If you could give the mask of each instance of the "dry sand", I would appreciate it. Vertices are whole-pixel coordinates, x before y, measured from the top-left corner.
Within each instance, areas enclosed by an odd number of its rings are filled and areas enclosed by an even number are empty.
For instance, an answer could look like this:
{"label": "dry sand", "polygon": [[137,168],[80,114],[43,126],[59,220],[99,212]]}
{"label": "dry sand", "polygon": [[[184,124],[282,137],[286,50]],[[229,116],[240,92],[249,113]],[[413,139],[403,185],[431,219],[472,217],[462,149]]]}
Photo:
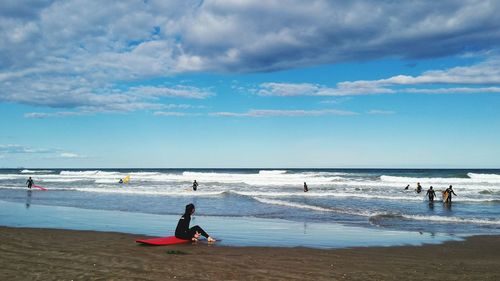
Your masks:
{"label": "dry sand", "polygon": [[0,280],[207,280],[466,280],[500,280],[500,236],[476,236],[461,242],[449,242],[439,245],[356,248],[352,249],[326,250],[303,248],[238,247],[211,246],[204,243],[157,247],[153,246],[142,246],[135,243],[136,235],[85,231],[15,228],[0,227]]}

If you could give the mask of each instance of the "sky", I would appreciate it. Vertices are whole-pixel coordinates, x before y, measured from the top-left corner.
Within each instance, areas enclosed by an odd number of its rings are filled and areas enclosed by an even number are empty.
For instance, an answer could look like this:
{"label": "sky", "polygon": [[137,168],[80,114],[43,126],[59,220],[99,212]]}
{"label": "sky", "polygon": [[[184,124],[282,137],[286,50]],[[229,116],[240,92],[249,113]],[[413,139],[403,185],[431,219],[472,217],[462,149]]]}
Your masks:
{"label": "sky", "polygon": [[247,0],[207,1],[130,0],[114,1],[71,0],[0,1],[0,168],[310,168],[500,168],[500,1],[381,1],[287,0],[251,1]]}

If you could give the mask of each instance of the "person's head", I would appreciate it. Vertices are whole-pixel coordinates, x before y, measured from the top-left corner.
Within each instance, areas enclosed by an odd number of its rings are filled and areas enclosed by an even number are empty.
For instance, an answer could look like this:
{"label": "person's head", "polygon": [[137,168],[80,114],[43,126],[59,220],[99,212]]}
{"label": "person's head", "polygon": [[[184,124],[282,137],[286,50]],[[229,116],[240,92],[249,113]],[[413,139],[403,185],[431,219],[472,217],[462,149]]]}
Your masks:
{"label": "person's head", "polygon": [[433,188],[431,185],[430,187],[431,191]]}
{"label": "person's head", "polygon": [[193,181],[196,182],[196,180]]}
{"label": "person's head", "polygon": [[31,177],[28,178],[31,179]]}
{"label": "person's head", "polygon": [[194,213],[195,212],[195,208],[194,204],[190,203],[191,204],[186,205],[185,211],[185,215],[190,215]]}
{"label": "person's head", "polygon": [[450,185],[449,188],[452,189],[452,185]]}

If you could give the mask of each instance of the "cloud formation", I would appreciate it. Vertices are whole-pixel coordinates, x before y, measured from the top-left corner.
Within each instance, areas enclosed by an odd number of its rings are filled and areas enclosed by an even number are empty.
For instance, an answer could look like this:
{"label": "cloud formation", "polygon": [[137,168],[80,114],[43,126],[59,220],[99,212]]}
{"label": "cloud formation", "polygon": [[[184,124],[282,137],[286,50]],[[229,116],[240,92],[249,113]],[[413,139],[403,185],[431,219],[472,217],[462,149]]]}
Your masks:
{"label": "cloud formation", "polygon": [[36,148],[28,146],[21,145],[15,144],[0,144],[0,157],[4,158],[9,155],[16,155],[16,159],[20,155],[31,155],[29,156],[38,155],[43,155],[44,158],[82,158],[82,156],[76,153],[65,151],[60,149],[50,148]]}
{"label": "cloud formation", "polygon": [[[134,82],[181,73],[200,71],[233,72],[262,72],[339,62],[378,59],[387,57],[426,58],[494,50],[500,46],[500,2],[475,0],[463,1],[380,1],[280,0],[260,1],[238,0],[223,1],[207,0],[166,1],[162,0],[105,2],[94,0],[45,0],[41,1],[0,1],[0,102],[13,102],[48,107],[72,108],[82,112],[93,111],[128,111],[144,109],[158,109],[163,102],[159,97],[205,98],[211,95],[206,90],[186,87],[156,87],[144,86],[123,91],[117,85],[121,82]],[[305,92],[328,96],[343,95],[356,92],[391,93],[381,83],[419,83],[415,78],[395,77],[389,81],[381,81],[371,89],[372,83],[340,84],[335,90],[312,84],[294,85],[268,85],[263,87],[261,94],[284,95],[300,95]]]}
{"label": "cloud formation", "polygon": [[24,154],[45,153],[53,153],[54,151],[53,149],[35,148],[20,145],[12,144],[0,144],[0,153],[7,154]]}
{"label": "cloud formation", "polygon": [[288,117],[292,117],[315,116],[334,115],[341,116],[348,116],[357,115],[357,113],[352,111],[330,110],[273,110],[263,109],[257,110],[253,109],[243,113],[231,112],[216,112],[210,113],[211,116],[226,117]]}
{"label": "cloud formation", "polygon": [[381,94],[407,93],[424,94],[463,94],[486,93],[500,93],[500,72],[500,57],[493,57],[474,65],[455,67],[443,70],[435,70],[427,71],[418,76],[398,75],[384,79],[374,80],[369,80],[347,81],[337,83],[335,87],[329,87],[322,85],[303,83],[276,83],[272,82],[260,84],[256,92],[258,95],[267,96],[347,96]]}

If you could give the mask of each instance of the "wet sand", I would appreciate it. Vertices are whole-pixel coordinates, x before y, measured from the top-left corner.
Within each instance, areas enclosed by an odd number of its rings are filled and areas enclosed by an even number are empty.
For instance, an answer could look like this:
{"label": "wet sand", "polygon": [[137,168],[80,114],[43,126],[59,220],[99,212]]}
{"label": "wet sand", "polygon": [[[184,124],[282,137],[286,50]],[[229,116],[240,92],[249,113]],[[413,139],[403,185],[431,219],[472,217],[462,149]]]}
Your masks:
{"label": "wet sand", "polygon": [[476,236],[463,241],[449,242],[439,245],[358,248],[327,250],[304,248],[234,247],[211,245],[204,243],[157,247],[139,245],[134,242],[139,236],[129,234],[81,231],[0,227],[0,280],[199,280],[500,280],[500,236]]}

